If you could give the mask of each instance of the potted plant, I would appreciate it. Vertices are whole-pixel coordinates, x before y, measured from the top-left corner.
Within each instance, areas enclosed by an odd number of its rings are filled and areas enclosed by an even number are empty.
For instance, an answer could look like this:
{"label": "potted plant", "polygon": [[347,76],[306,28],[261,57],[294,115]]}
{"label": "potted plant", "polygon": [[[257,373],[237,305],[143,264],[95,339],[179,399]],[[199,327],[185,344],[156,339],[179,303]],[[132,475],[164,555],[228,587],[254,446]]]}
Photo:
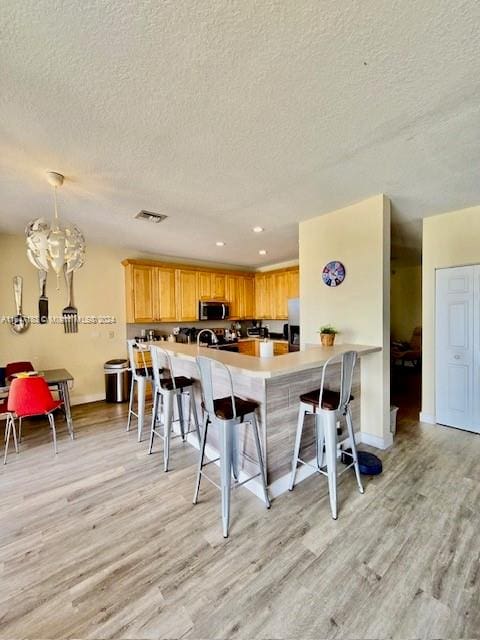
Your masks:
{"label": "potted plant", "polygon": [[320,327],[319,331],[320,335],[321,343],[324,346],[333,346],[335,339],[335,335],[340,332],[333,327],[334,326],[329,325],[325,325]]}

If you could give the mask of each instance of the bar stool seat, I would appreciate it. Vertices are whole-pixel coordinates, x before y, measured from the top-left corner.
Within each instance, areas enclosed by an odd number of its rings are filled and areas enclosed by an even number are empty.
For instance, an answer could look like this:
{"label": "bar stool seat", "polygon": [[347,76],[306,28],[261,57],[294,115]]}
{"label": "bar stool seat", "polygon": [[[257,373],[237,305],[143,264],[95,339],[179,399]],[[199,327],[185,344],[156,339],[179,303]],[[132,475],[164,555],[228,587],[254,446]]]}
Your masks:
{"label": "bar stool seat", "polygon": [[[247,400],[234,396],[232,401],[232,397],[228,397],[213,399],[214,407],[214,412],[216,417],[221,420],[229,420],[234,419],[234,407],[235,405],[236,416],[242,419],[246,416],[254,412],[259,406],[257,402],[251,400]],[[203,402],[201,407],[205,409]]]}
{"label": "bar stool seat", "polygon": [[[296,472],[298,463],[313,467],[320,474],[327,476],[332,519],[337,519],[337,477],[353,466],[359,491],[363,494],[364,490],[361,480],[350,406],[353,397],[351,393],[353,373],[357,357],[356,351],[346,351],[341,355],[340,392],[326,389],[324,385],[326,372],[331,363],[338,362],[338,356],[331,357],[325,364],[323,368],[320,388],[308,392],[300,396],[300,402],[297,429],[295,440],[291,477],[289,489],[293,490],[295,483]],[[299,458],[305,415],[314,415],[315,421],[316,462],[315,466]],[[352,462],[339,474],[337,474],[337,449],[338,421],[341,417],[345,417],[351,449],[351,453],[344,451],[343,453],[351,458]]]}
{"label": "bar stool seat", "polygon": [[194,380],[191,378],[183,376],[177,376],[173,378],[175,379],[169,378],[160,379],[160,385],[163,389],[168,390],[172,390],[176,388],[179,389],[183,389],[187,387],[191,387],[194,383]]}
{"label": "bar stool seat", "polygon": [[[331,410],[336,410],[340,403],[340,392],[324,389],[322,397],[322,409]],[[300,397],[300,401],[306,404],[312,405],[314,407],[319,407],[320,389],[319,388],[301,395]],[[349,401],[350,403],[355,397],[350,394]]]}

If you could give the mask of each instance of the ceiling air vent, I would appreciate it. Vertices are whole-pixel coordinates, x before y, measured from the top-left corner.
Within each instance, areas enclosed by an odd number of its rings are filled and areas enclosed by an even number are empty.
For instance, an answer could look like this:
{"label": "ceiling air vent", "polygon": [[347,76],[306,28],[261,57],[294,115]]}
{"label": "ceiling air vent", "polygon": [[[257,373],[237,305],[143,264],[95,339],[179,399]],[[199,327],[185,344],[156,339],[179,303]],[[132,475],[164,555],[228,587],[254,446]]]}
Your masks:
{"label": "ceiling air vent", "polygon": [[141,210],[138,214],[135,215],[135,219],[145,220],[145,221],[153,223],[159,223],[165,220],[169,216],[162,214],[145,210]]}

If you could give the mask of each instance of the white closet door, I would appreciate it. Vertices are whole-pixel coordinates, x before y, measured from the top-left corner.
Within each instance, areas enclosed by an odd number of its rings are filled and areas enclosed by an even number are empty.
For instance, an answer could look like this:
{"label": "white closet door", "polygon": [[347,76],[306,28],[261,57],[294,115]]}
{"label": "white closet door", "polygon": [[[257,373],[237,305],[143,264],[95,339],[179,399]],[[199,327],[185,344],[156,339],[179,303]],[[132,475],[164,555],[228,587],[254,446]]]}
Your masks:
{"label": "white closet door", "polygon": [[471,431],[479,431],[475,414],[477,402],[474,398],[474,381],[477,376],[475,369],[475,332],[475,319],[478,327],[478,314],[475,310],[475,276],[479,274],[476,267],[471,266],[436,270],[436,419],[438,423]]}

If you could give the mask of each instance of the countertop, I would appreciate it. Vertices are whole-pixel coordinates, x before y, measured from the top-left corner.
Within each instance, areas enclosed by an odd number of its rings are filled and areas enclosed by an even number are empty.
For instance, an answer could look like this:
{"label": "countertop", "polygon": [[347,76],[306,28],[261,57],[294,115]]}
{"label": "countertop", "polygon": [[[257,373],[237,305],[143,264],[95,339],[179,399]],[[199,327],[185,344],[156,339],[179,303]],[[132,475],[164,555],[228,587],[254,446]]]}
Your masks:
{"label": "countertop", "polygon": [[191,344],[187,344],[164,342],[147,343],[161,348],[176,357],[193,360],[199,355],[209,357],[226,365],[234,372],[254,377],[269,378],[277,377],[319,367],[323,365],[330,357],[339,355],[348,350],[356,350],[360,357],[381,351],[381,347],[355,344],[339,344],[332,347],[314,346],[310,347],[305,351],[292,352],[284,355],[266,358],[255,357],[233,352],[211,349]]}

